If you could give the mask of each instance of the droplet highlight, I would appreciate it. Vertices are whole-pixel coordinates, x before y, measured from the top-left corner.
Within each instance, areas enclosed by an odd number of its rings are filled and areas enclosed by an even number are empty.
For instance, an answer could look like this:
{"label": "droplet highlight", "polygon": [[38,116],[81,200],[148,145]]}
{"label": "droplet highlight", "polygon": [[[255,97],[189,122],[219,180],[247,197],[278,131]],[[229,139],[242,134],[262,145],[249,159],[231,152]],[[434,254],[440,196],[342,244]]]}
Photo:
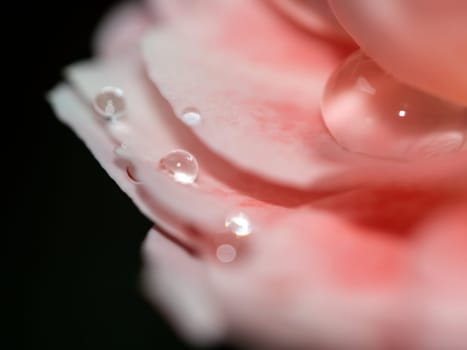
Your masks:
{"label": "droplet highlight", "polygon": [[202,120],[202,117],[200,113],[197,109],[193,108],[189,108],[185,109],[180,117],[181,121],[186,125],[190,127],[192,127],[196,126],[200,124]]}
{"label": "droplet highlight", "polygon": [[229,244],[223,244],[219,246],[218,246],[216,250],[216,256],[219,261],[223,263],[230,263],[234,261],[236,259],[237,255],[237,251],[235,247]]}
{"label": "droplet highlight", "polygon": [[242,237],[250,235],[254,231],[250,220],[244,213],[240,212],[239,213],[231,214],[226,217],[225,222],[225,227],[229,229],[231,232],[237,236]]}
{"label": "droplet highlight", "polygon": [[329,132],[340,146],[349,151],[391,160],[408,161],[440,156],[458,151],[464,146],[467,129],[467,108],[438,98],[401,83],[383,70],[371,59],[359,50],[348,58],[333,74],[328,81],[322,101],[322,115]]}
{"label": "droplet highlight", "polygon": [[198,176],[199,170],[198,162],[194,156],[190,153],[186,151],[182,150],[174,150],[169,153],[161,159],[159,164],[161,169],[167,173],[177,182],[184,184],[193,184],[196,180]]}
{"label": "droplet highlight", "polygon": [[114,154],[118,157],[124,159],[129,159],[130,157],[130,152],[126,144],[125,145],[124,143],[119,146],[117,146],[114,150]]}
{"label": "droplet highlight", "polygon": [[123,91],[120,88],[107,86],[103,88],[100,92],[96,94],[94,101],[94,108],[98,114],[107,120],[117,120],[121,118],[125,115],[126,111],[126,104]]}

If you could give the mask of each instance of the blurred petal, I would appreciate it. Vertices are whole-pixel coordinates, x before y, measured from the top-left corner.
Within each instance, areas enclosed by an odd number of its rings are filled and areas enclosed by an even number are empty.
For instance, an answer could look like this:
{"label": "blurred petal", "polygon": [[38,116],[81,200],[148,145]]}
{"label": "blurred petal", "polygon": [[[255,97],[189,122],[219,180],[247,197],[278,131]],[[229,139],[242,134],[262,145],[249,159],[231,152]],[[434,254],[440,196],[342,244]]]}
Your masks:
{"label": "blurred petal", "polygon": [[221,308],[211,294],[211,288],[206,269],[202,261],[191,256],[181,248],[165,238],[153,228],[148,234],[143,246],[145,265],[143,272],[143,281],[149,299],[168,315],[174,327],[190,342],[199,346],[207,346],[220,341],[225,336],[225,322],[222,316]]}
{"label": "blurred petal", "polygon": [[[328,37],[337,41],[350,44],[353,42],[349,35],[345,32],[336,19],[328,4],[327,0],[273,0],[272,3],[280,10],[298,24],[316,34]],[[264,0],[267,2],[271,0]]]}
{"label": "blurred petal", "polygon": [[421,89],[427,92],[467,105],[467,36],[467,27],[466,23],[467,2],[455,0],[442,1],[438,0],[386,1],[358,0],[354,1],[340,0],[329,0],[332,7],[339,21],[362,49],[385,69],[403,82]]}
{"label": "blurred petal", "polygon": [[416,316],[414,320],[409,317],[409,322],[416,324],[414,342],[420,349],[433,350],[443,348],[458,350],[464,349],[467,342],[465,327],[467,323],[467,253],[467,199],[464,192],[464,198],[433,212],[431,216],[417,231],[417,238],[414,243],[413,249],[414,253],[414,284],[412,292],[414,296],[414,302],[410,307]]}
{"label": "blurred petal", "polygon": [[266,344],[266,348],[278,349],[291,348],[332,348],[346,348],[352,343],[352,348],[365,349],[382,349],[386,342],[386,336],[394,329],[392,323],[399,310],[404,268],[405,251],[403,242],[396,238],[353,225],[331,213],[321,212],[310,208],[297,211],[292,215],[276,221],[250,238],[255,240],[247,259],[230,268],[210,265],[214,288],[225,306],[226,313],[232,321],[233,331],[251,343]]}
{"label": "blurred petal", "polygon": [[199,2],[207,2],[204,0],[145,0],[145,4],[150,10],[153,16],[157,17],[164,21],[171,21],[176,20],[184,14],[188,12]]}
{"label": "blurred petal", "polygon": [[94,40],[94,50],[98,56],[104,56],[109,57],[135,48],[139,44],[139,40],[145,32],[152,24],[154,18],[148,14],[148,10],[143,5],[133,2],[128,1],[118,5],[105,17],[96,32]]}

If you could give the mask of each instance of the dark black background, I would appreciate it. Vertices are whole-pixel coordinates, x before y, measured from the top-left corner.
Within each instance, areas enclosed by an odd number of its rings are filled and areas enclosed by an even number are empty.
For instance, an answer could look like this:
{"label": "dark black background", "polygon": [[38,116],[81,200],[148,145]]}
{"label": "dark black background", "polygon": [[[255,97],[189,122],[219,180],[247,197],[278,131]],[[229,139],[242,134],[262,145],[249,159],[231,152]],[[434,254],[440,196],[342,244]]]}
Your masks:
{"label": "dark black background", "polygon": [[109,178],[74,134],[56,120],[44,97],[47,91],[60,80],[62,68],[72,62],[89,56],[92,33],[101,17],[117,1],[111,0],[91,0],[69,1],[17,1],[20,8],[4,10],[4,18],[11,17],[13,24],[3,34],[9,44],[3,52],[11,62],[6,65],[4,75],[12,75],[11,99],[2,102],[11,106],[3,117],[12,125],[3,126],[3,174],[8,178],[4,183],[4,200],[7,204],[7,229],[13,240],[8,249],[11,254],[7,271],[12,272],[18,304],[14,309],[15,316],[20,316],[20,328],[16,338],[19,348],[60,350],[87,349],[189,349],[172,331],[161,316],[149,306],[141,296],[138,275],[141,267],[140,246],[151,224],[133,206],[130,201]]}

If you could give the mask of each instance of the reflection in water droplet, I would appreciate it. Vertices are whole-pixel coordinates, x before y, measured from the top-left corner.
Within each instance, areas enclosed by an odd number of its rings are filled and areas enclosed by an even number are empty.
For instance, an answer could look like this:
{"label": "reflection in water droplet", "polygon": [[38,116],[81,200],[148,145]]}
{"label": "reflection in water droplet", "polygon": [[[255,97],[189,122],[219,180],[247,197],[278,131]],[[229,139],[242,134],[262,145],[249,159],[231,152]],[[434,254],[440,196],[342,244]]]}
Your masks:
{"label": "reflection in water droplet", "polygon": [[244,237],[242,236],[247,236],[252,233],[253,229],[250,221],[244,213],[240,212],[241,213],[237,213],[230,215],[228,215],[225,220],[225,227],[229,229],[233,233],[237,236]]}
{"label": "reflection in water droplet", "polygon": [[126,105],[123,92],[121,89],[114,87],[105,87],[95,96],[94,103],[94,107],[97,113],[106,119],[111,120],[115,120],[119,119],[125,115],[126,109]]}
{"label": "reflection in water droplet", "polygon": [[197,125],[201,123],[202,118],[201,115],[197,109],[191,108],[187,108],[182,114],[180,118],[185,125],[192,127]]}
{"label": "reflection in water droplet", "polygon": [[176,181],[183,184],[191,184],[195,182],[198,176],[199,170],[198,162],[195,157],[188,152],[183,150],[174,150],[169,153],[160,160],[160,167],[165,171]]}
{"label": "reflection in water droplet", "polygon": [[369,83],[367,79],[363,77],[359,77],[357,80],[356,86],[359,90],[368,94],[374,95],[376,93],[376,89]]}
{"label": "reflection in water droplet", "polygon": [[236,259],[237,253],[236,248],[231,245],[227,244],[223,244],[219,246],[218,246],[216,250],[216,255],[219,261],[223,263],[228,263],[232,262]]}
{"label": "reflection in water droplet", "polygon": [[341,146],[350,151],[393,160],[412,160],[424,158],[429,154],[433,156],[458,151],[464,143],[467,130],[467,108],[440,99],[401,83],[385,72],[370,58],[359,51],[349,57],[336,71],[328,81],[322,103],[323,119],[330,133]]}

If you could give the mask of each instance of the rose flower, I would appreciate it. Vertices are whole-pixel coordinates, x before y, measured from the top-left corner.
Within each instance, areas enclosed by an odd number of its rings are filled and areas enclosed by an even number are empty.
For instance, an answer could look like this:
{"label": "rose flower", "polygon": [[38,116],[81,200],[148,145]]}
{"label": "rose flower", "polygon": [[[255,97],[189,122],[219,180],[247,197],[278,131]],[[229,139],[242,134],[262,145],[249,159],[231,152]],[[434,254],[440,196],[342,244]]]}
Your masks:
{"label": "rose flower", "polygon": [[465,137],[467,129],[467,28],[464,23],[467,4],[452,1],[402,1],[246,0],[185,1],[154,0],[121,5],[112,12],[95,35],[96,58],[70,66],[66,71],[67,82],[57,86],[49,96],[59,118],[80,136],[106,171],[154,224],[143,246],[145,265],[143,276],[146,295],[167,315],[181,335],[195,345],[211,345],[221,341],[259,349],[465,349],[467,338],[467,152]]}

